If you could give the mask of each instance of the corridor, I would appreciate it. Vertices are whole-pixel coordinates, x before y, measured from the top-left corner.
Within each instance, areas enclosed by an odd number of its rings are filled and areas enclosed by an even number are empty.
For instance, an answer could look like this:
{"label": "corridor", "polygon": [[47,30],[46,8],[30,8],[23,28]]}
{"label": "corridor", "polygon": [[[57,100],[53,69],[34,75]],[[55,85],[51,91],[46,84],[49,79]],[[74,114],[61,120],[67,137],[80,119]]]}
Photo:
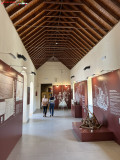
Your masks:
{"label": "corridor", "polygon": [[29,123],[23,125],[23,135],[22,137],[15,147],[10,155],[7,160],[88,160],[86,159],[93,160],[120,160],[120,146],[116,143],[114,141],[102,142],[82,142],[78,141],[74,134],[72,130],[72,122],[75,121],[80,121],[80,119],[76,119],[71,117],[71,111],[69,110],[70,111],[63,110],[55,111],[55,116],[53,117],[49,117],[49,113],[48,112],[47,117],[43,117],[42,112],[41,114],[38,110],[31,118],[29,122]]}

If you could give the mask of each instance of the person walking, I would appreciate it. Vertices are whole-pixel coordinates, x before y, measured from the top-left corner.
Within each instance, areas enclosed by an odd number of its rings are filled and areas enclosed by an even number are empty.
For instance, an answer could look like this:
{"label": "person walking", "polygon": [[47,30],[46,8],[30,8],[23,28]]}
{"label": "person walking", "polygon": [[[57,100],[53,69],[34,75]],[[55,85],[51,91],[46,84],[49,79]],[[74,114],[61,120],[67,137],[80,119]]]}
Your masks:
{"label": "person walking", "polygon": [[45,94],[43,98],[42,97],[42,101],[43,113],[43,117],[46,117],[48,104],[48,97],[47,99]]}
{"label": "person walking", "polygon": [[54,113],[55,100],[54,96],[51,94],[51,96],[49,100],[49,105],[50,103],[49,107],[50,113],[50,118],[52,114],[53,117]]}

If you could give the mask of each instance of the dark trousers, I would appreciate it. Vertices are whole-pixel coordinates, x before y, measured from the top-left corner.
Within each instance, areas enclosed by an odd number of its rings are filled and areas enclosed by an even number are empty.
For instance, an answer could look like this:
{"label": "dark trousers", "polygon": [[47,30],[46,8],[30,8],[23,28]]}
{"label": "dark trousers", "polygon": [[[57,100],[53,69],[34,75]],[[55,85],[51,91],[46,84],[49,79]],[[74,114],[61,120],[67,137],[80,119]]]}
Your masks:
{"label": "dark trousers", "polygon": [[47,106],[43,106],[43,113],[46,117],[47,111]]}
{"label": "dark trousers", "polygon": [[54,113],[54,104],[50,104],[49,108],[50,112],[50,116],[51,114],[51,110],[52,112],[52,117]]}

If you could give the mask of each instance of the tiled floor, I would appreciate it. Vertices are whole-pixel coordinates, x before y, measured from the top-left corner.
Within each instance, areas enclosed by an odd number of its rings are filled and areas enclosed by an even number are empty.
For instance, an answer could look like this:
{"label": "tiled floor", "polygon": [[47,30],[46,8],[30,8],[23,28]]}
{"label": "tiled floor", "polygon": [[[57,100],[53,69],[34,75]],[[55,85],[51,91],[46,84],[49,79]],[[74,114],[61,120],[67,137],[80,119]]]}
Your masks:
{"label": "tiled floor", "polygon": [[53,117],[49,117],[49,115],[46,117],[42,117],[42,113],[36,112],[32,117],[29,123],[24,125],[23,126],[23,135],[21,139],[17,144],[7,160],[120,160],[120,146],[113,141],[103,142],[83,142],[77,141],[77,140],[72,130],[72,122],[75,121],[80,121],[80,119],[76,119],[71,117],[71,115],[70,111],[58,110],[60,111],[55,111],[55,116]]}

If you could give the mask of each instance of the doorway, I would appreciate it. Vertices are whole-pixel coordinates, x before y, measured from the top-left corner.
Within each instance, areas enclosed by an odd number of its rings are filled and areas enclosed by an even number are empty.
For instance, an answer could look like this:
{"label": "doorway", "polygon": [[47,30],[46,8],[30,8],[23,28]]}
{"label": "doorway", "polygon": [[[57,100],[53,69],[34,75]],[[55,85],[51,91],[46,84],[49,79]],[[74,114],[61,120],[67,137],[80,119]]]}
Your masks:
{"label": "doorway", "polygon": [[51,93],[52,95],[52,89],[53,91],[52,84],[41,84],[41,93],[40,102],[41,102],[44,95],[46,95],[46,96],[49,100]]}

